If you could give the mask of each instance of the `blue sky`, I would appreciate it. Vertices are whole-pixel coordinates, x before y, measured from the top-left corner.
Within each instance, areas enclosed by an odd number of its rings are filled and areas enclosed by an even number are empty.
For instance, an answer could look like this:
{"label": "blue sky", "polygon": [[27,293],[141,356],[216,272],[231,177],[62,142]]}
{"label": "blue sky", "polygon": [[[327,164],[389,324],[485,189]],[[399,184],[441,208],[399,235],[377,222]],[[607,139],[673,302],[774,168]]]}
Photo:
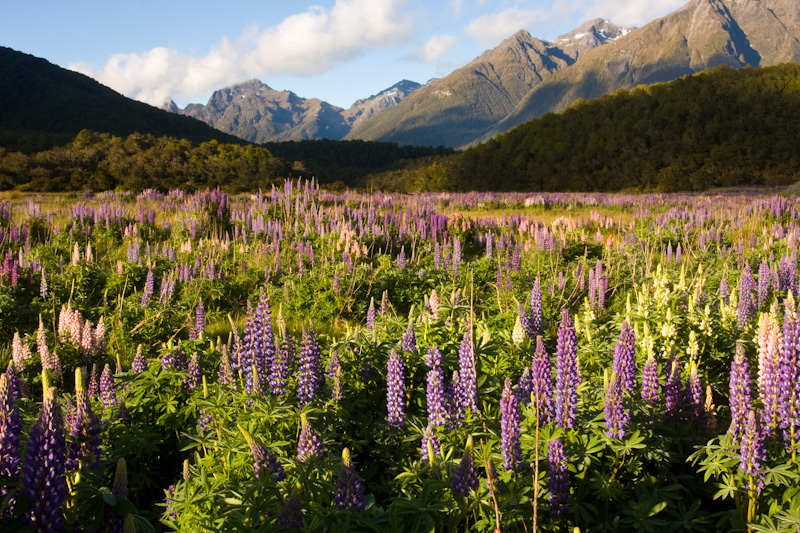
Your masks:
{"label": "blue sky", "polygon": [[425,84],[430,78],[443,77],[522,28],[543,40],[552,40],[589,19],[601,17],[622,25],[640,26],[683,5],[686,0],[559,0],[555,1],[453,0],[329,0],[306,2],[173,0],[90,0],[29,0],[5,3],[0,20],[0,45],[44,58],[60,66],[83,72],[127,96],[157,105],[172,97],[181,107],[192,102],[205,103],[214,90],[256,77],[275,89],[292,91],[305,98],[320,98],[339,107],[349,107],[356,99],[371,96],[405,78]]}

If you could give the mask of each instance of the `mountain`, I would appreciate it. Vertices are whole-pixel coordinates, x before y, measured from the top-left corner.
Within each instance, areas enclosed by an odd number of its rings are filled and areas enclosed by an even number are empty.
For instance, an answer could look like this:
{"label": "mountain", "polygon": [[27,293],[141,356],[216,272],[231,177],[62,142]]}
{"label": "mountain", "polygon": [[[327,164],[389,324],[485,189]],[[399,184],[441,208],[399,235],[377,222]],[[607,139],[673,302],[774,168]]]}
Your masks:
{"label": "mountain", "polygon": [[345,138],[388,141],[400,144],[461,146],[469,143],[507,116],[530,90],[555,72],[568,67],[589,50],[613,41],[626,34],[631,29],[618,27],[608,21],[597,19],[586,23],[552,43],[532,37],[527,31],[522,30],[444,78],[434,80],[410,95],[404,101],[355,127]]}
{"label": "mountain", "polygon": [[722,64],[735,68],[746,66],[767,66],[787,62],[800,62],[800,13],[795,0],[692,0],[677,11],[654,21],[605,46],[589,50],[571,67],[556,73],[530,91],[510,114],[486,133],[484,139],[503,132],[548,112],[563,110],[578,99],[592,99],[622,88],[629,89],[639,85],[667,81]]}
{"label": "mountain", "polygon": [[800,63],[783,63],[775,66],[734,68],[722,65],[668,82],[618,90],[593,100],[577,102],[562,113],[548,113],[480,144],[424,165],[409,165],[401,172],[388,172],[368,178],[366,187],[411,192],[432,190],[551,191],[697,191],[715,187],[785,185],[797,182],[800,166],[797,149],[800,144]]}
{"label": "mountain", "polygon": [[421,84],[407,80],[402,80],[393,86],[365,99],[359,99],[350,107],[343,114],[349,126],[352,128],[379,112],[397,105],[411,93],[421,87]]}
{"label": "mountain", "polygon": [[290,91],[277,91],[258,80],[252,80],[214,92],[206,105],[191,104],[181,111],[173,102],[167,104],[166,109],[201,120],[222,131],[249,141],[259,143],[295,140],[324,139],[341,140],[352,127],[382,110],[395,106],[420,85],[414,82],[404,80],[377,94],[354,103],[349,109],[345,110],[318,99],[305,99]]}
{"label": "mountain", "polygon": [[197,120],[168,113],[146,104],[129,99],[86,76],[54,65],[43,59],[4,47],[0,48],[0,145],[12,150],[32,151],[46,148],[70,139],[80,131],[86,129],[123,136],[138,132],[156,135],[184,138],[197,143],[214,139],[230,143],[243,143],[240,139],[222,133]]}

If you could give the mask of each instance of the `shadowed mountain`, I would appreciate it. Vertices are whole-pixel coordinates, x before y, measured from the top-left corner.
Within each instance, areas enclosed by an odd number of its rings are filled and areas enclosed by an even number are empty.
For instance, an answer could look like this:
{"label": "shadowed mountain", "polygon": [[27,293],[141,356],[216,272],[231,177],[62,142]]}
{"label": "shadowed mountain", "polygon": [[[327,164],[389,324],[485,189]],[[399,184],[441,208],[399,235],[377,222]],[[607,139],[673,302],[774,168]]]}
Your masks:
{"label": "shadowed mountain", "polygon": [[124,136],[135,133],[183,138],[196,142],[214,140],[231,143],[243,143],[240,139],[225,134],[189,117],[177,116],[143,103],[132,100],[82,74],[56,66],[43,59],[4,47],[0,48],[0,145],[12,150],[35,151],[68,141],[81,130],[88,129]]}

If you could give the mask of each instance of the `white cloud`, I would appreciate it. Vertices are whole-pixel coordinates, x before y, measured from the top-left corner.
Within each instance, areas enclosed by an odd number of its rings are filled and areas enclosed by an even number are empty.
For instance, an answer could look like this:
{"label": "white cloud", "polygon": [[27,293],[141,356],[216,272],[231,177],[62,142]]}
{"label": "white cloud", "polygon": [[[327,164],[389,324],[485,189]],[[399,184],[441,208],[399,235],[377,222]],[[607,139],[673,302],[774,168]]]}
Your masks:
{"label": "white cloud", "polygon": [[646,1],[606,0],[591,0],[585,10],[587,14],[587,20],[594,17],[603,17],[619,24],[641,26],[655,19],[663,16],[683,6],[687,0],[650,0]]}
{"label": "white cloud", "polygon": [[432,63],[440,60],[458,41],[457,37],[450,35],[439,35],[438,34],[429,38],[425,45],[414,52],[410,57],[413,60],[425,63]]}
{"label": "white cloud", "polygon": [[388,47],[404,40],[413,28],[410,12],[403,11],[404,0],[337,0],[332,8],[312,7],[305,12],[288,17],[279,24],[259,32],[255,27],[247,28],[236,41],[224,39],[204,57],[193,57],[172,49],[160,47],[141,54],[115,54],[101,70],[78,62],[68,68],[82,72],[126,95],[159,106],[170,98],[184,99],[250,78],[278,74],[312,75],[321,73],[370,49]]}
{"label": "white cloud", "polygon": [[465,30],[466,33],[476,39],[485,47],[495,46],[521,29],[527,29],[549,18],[548,14],[540,10],[524,9],[515,7],[488,15],[481,16],[472,20]]}

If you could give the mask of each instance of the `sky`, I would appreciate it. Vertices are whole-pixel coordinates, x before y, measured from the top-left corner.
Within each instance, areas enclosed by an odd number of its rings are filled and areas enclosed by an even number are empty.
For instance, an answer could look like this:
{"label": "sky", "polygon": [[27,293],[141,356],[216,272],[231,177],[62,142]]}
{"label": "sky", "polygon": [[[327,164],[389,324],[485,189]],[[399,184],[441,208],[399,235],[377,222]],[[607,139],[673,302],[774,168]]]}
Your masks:
{"label": "sky", "polygon": [[287,2],[238,0],[219,1],[193,0],[29,0],[5,3],[0,20],[0,45],[40,57],[54,64],[86,74],[126,96],[158,106],[172,98],[181,108],[190,103],[206,103],[213,91],[255,78],[278,90],[289,90],[304,98],[318,98],[345,109],[356,100],[374,95],[405,78],[421,83],[449,74],[523,28],[539,39],[551,41],[588,20],[600,17],[622,25],[639,27],[682,6],[687,0],[328,0]]}

